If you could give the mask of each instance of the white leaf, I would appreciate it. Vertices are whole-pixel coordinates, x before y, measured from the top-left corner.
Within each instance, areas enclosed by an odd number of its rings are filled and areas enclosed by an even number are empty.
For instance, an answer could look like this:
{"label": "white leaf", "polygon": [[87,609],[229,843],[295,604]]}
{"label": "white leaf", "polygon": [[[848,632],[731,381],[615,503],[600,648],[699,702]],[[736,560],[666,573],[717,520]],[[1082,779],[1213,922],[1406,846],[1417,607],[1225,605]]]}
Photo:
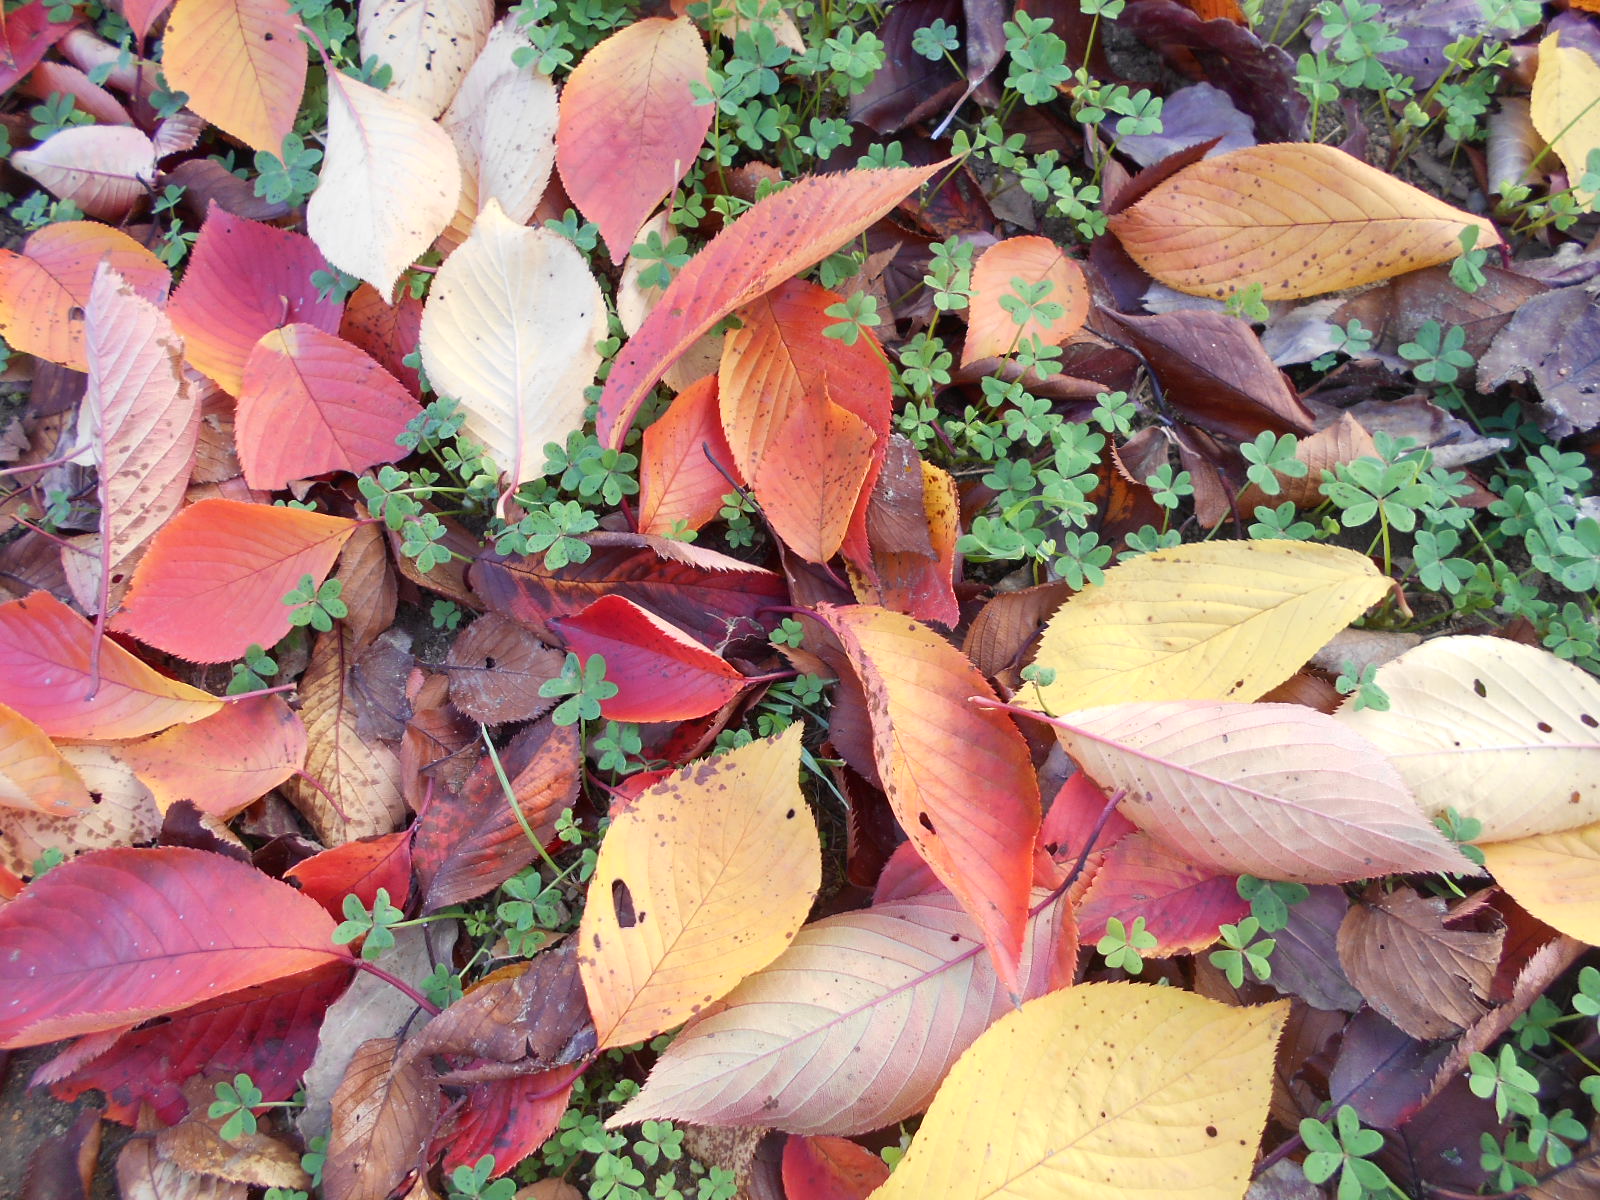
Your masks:
{"label": "white leaf", "polygon": [[475,223],[470,238],[439,267],[423,317],[419,344],[426,373],[439,393],[458,399],[466,416],[463,431],[486,450],[505,475],[502,507],[517,486],[540,475],[546,442],[564,443],[568,433],[582,426],[586,389],[593,381],[601,360],[596,344],[607,333],[606,309],[599,287],[580,252],[561,235],[512,223],[492,200]]}
{"label": "white leaf", "polygon": [[360,0],[358,18],[358,35],[362,57],[374,57],[392,68],[392,76],[386,94],[409,101],[430,117],[437,117],[445,109],[486,40],[493,17],[492,0]]}
{"label": "white leaf", "polygon": [[461,188],[461,171],[453,143],[444,130],[408,102],[388,95],[335,71],[329,77],[329,107],[327,149],[319,184],[307,207],[307,231],[330,263],[345,273],[363,278],[388,299],[401,272],[427,249],[453,216]]}
{"label": "white leaf", "polygon": [[9,162],[62,200],[73,200],[87,215],[108,221],[119,221],[147,196],[155,174],[155,150],[150,138],[137,129],[127,126],[93,125],[71,127],[57,132],[33,149],[13,152]]}

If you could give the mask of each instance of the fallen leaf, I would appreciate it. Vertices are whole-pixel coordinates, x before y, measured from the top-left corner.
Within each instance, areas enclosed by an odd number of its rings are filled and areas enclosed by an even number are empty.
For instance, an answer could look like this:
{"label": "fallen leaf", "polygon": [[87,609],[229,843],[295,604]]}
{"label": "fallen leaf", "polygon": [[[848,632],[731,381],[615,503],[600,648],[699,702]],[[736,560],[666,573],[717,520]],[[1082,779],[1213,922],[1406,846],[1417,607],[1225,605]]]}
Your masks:
{"label": "fallen leaf", "polygon": [[[291,481],[336,471],[358,473],[374,465],[396,461],[406,453],[394,440],[422,410],[403,385],[367,354],[341,338],[300,322],[265,333],[251,352],[245,366],[238,399],[235,437],[246,480],[254,488],[270,491],[286,488]],[[296,431],[291,439],[282,435],[289,427]]]}
{"label": "fallen leaf", "polygon": [[864,487],[870,486],[887,439],[891,403],[889,372],[881,350],[869,333],[849,347],[825,335],[834,321],[824,310],[844,298],[805,281],[787,281],[738,311],[742,327],[727,334],[718,376],[717,392],[723,430],[740,477],[746,480],[778,537],[799,556],[811,562],[828,562],[843,544]]}
{"label": "fallen leaf", "polygon": [[62,757],[83,782],[92,799],[98,797],[88,808],[64,817],[12,809],[0,809],[0,867],[21,878],[36,874],[35,863],[53,849],[68,859],[95,851],[153,842],[162,831],[163,819],[149,791],[120,758],[115,745],[62,741],[57,747]]}
{"label": "fallen leaf", "polygon": [[782,1162],[783,1186],[787,1200],[864,1200],[889,1177],[889,1169],[884,1160],[863,1146],[845,1139],[821,1135],[813,1137],[790,1135],[785,1141]]}
{"label": "fallen leaf", "polygon": [[171,272],[150,251],[119,230],[95,222],[79,221],[50,224],[28,236],[20,254],[0,249],[0,334],[15,351],[31,354],[79,371],[88,369],[84,345],[84,323],[93,281],[102,262],[133,284],[140,295],[153,302],[165,299]]}
{"label": "fallen leaf", "polygon": [[492,0],[364,0],[358,8],[358,36],[362,58],[374,58],[392,68],[391,81],[385,90],[389,96],[409,102],[430,119],[442,115],[487,40],[494,15]]}
{"label": "fallen leaf", "polygon": [[1250,905],[1238,895],[1236,875],[1192,863],[1186,854],[1175,853],[1147,835],[1137,832],[1106,848],[1077,912],[1082,941],[1092,946],[1104,936],[1109,918],[1119,918],[1127,928],[1144,916],[1146,931],[1156,938],[1156,946],[1140,952],[1149,958],[1198,953],[1216,941],[1222,924],[1236,923],[1250,914]]}
{"label": "fallen leaf", "polygon": [[441,1091],[427,1079],[422,1065],[396,1059],[397,1038],[370,1039],[357,1050],[333,1098],[333,1122],[323,1170],[323,1191],[328,1200],[385,1200],[422,1160],[444,1100]]}
{"label": "fallen leaf", "polygon": [[1090,1200],[1120,1193],[1181,1194],[1194,1200],[1238,1200],[1246,1187],[1267,1112],[1275,1047],[1289,1009],[1283,1002],[1237,1009],[1176,989],[1117,983],[1088,983],[1040,997],[999,1019],[956,1063],[898,1168],[876,1195],[880,1200],[936,1196],[951,1200],[1051,1195],[1066,1200]]}
{"label": "fallen leaf", "polygon": [[90,807],[91,797],[81,778],[39,726],[11,708],[0,703],[0,807],[31,811],[54,816],[70,816]]}
{"label": "fallen leaf", "polygon": [[676,527],[696,531],[720,514],[722,497],[742,482],[722,428],[715,374],[706,376],[685,388],[643,432],[639,474],[638,528],[642,533],[666,536]]}
{"label": "fallen leaf", "polygon": [[8,162],[60,199],[73,202],[87,215],[111,222],[122,221],[154,188],[157,154],[149,137],[135,127],[114,125],[89,125],[64,128],[31,149],[13,151]]}
{"label": "fallen leaf", "polygon": [[866,692],[876,764],[895,816],[922,857],[983,930],[999,976],[1008,990],[1015,992],[1040,811],[1037,783],[1025,741],[1006,715],[969,704],[967,697],[995,695],[963,654],[928,627],[902,615],[870,606],[817,606],[818,616],[839,639]]}
{"label": "fallen leaf", "polygon": [[1600,944],[1600,822],[1572,829],[1483,845],[1486,867],[1498,885],[1532,915],[1559,932],[1592,946]]}
{"label": "fallen leaf", "polygon": [[55,10],[46,3],[31,2],[9,12],[0,24],[0,88],[9,91],[32,70],[54,43],[80,23],[81,15],[74,11],[66,20],[56,21],[51,17]]}
{"label": "fallen leaf", "polygon": [[[920,620],[953,628],[960,623],[960,604],[953,588],[956,576],[956,547],[960,533],[960,504],[958,488],[949,472],[921,458],[898,433],[890,438],[888,453],[873,487],[865,519],[870,551],[869,562],[859,564],[847,557],[847,570],[857,601],[903,612]],[[913,503],[903,540],[895,535],[892,514],[909,499]],[[903,464],[910,486],[890,480],[891,472]],[[896,454],[897,443],[909,454],[909,462]],[[846,541],[847,556],[854,548]]]}
{"label": "fallen leaf", "polygon": [[188,93],[188,104],[198,114],[257,150],[281,157],[284,138],[291,132],[304,90],[307,71],[306,46],[299,35],[296,15],[287,0],[177,0],[166,24],[162,67],[173,88]]}
{"label": "fallen leaf", "polygon": [[420,332],[423,304],[407,292],[402,292],[391,305],[369,284],[362,283],[347,301],[337,332],[341,337],[365,351],[405,386],[413,397],[421,395],[420,379],[415,368],[402,361],[416,349]]}
{"label": "fallen leaf", "polygon": [[565,189],[579,211],[598,226],[614,264],[624,260],[647,217],[696,162],[698,151],[712,121],[715,105],[697,105],[690,84],[707,84],[709,63],[700,32],[687,17],[648,17],[627,25],[592,48],[572,71],[562,92],[556,162]]}
{"label": "fallen leaf", "polygon": [[355,525],[350,520],[307,511],[221,499],[206,499],[189,506],[160,530],[137,566],[121,611],[110,626],[161,649],[196,662],[224,662],[241,657],[251,644],[271,646],[291,630],[291,606],[282,601],[309,574],[318,585],[326,578]]}
{"label": "fallen leaf", "polygon": [[[982,253],[972,269],[968,328],[961,355],[962,367],[982,358],[1009,355],[1025,338],[1036,337],[1043,346],[1057,346],[1083,326],[1089,310],[1089,287],[1082,270],[1054,241],[1040,236],[1020,236],[997,242]],[[1038,302],[1060,305],[1065,311],[1053,321],[1043,322],[1031,315],[1020,325],[1001,302],[1013,296],[1016,279],[1029,289],[1046,282],[1051,288]]]}
{"label": "fallen leaf", "polygon": [[331,268],[313,242],[302,235],[239,217],[213,204],[194,244],[182,281],[172,297],[168,315],[184,341],[188,362],[232,395],[238,395],[249,355],[264,334],[295,322],[310,323],[328,334],[339,331],[340,304],[319,294],[310,277]]}
{"label": "fallen leaf", "polygon": [[336,70],[328,73],[328,127],[325,156],[315,190],[306,206],[306,230],[328,260],[342,271],[367,281],[385,298],[391,296],[400,274],[430,246],[454,215],[461,188],[460,162],[450,136],[424,112],[405,100],[383,93]]}
{"label": "fallen leaf", "polygon": [[565,444],[567,434],[583,425],[584,394],[602,361],[596,344],[606,334],[606,307],[595,280],[578,249],[557,233],[513,224],[492,200],[479,215],[468,240],[447,259],[437,272],[423,317],[419,350],[432,385],[459,400],[465,419],[461,432],[484,447],[503,473],[502,514],[518,486],[541,475],[546,443]]}
{"label": "fallen leaf", "polygon": [[99,640],[96,675],[96,636],[92,625],[48,593],[41,591],[0,606],[0,701],[36,723],[51,737],[106,739],[139,737],[177,724],[201,720],[222,708],[222,700],[156,672],[113,641]]}
{"label": "fallen leaf", "polygon": [[1315,143],[1276,143],[1240,149],[1196,162],[1161,183],[1131,207],[1110,217],[1110,229],[1137,263],[1159,281],[1189,294],[1225,298],[1258,282],[1264,299],[1292,299],[1335,291],[1448,261],[1460,254],[1459,234],[1477,227],[1481,245],[1497,244],[1499,237],[1490,221],[1454,208],[1331,146]]}
{"label": "fallen leaf", "polygon": [[123,749],[123,758],[152,792],[163,813],[179,800],[190,800],[199,810],[227,820],[301,769],[306,757],[306,731],[299,718],[279,696],[267,695],[230,703],[216,714],[198,722],[180,726]]}
{"label": "fallen leaf", "polygon": [[95,612],[103,611],[102,596],[126,575],[118,569],[178,511],[195,460],[201,416],[198,397],[185,372],[182,345],[165,313],[108,266],[102,266],[92,287],[85,315],[88,382],[79,414],[78,443],[87,447],[82,457],[96,467],[100,514],[99,547],[89,571],[97,582]]}
{"label": "fallen leaf", "polygon": [[1255,700],[1298,670],[1320,647],[1388,592],[1389,580],[1363,555],[1338,547],[1284,540],[1203,542],[1160,550],[1106,570],[1104,584],[1088,587],[1064,603],[1044,629],[1034,662],[1057,673],[1052,683],[1026,686],[1019,694],[1020,704],[1050,712],[1145,700]]}
{"label": "fallen leaf", "polygon": [[405,818],[405,804],[401,793],[399,763],[394,750],[387,743],[360,736],[358,715],[346,683],[351,661],[343,632],[337,625],[333,631],[318,638],[299,686],[300,714],[308,740],[304,770],[309,779],[293,779],[288,788],[292,801],[307,818],[320,841],[331,846],[362,837],[391,833]]}
{"label": "fallen leaf", "polygon": [[1451,636],[1431,640],[1380,666],[1375,680],[1391,700],[1387,710],[1357,709],[1348,699],[1336,718],[1386,753],[1426,812],[1435,816],[1451,808],[1484,824],[1476,841],[1493,842],[1567,830],[1600,820],[1600,681],[1546,650],[1488,636]]}
{"label": "fallen leaf", "polygon": [[[812,922],[801,929],[790,946],[764,969],[749,975],[720,1002],[690,1024],[658,1058],[642,1090],[611,1119],[610,1125],[670,1117],[700,1124],[770,1126],[801,1134],[853,1134],[891,1125],[925,1108],[956,1057],[1013,1004],[983,946],[983,934],[950,892],[939,889]],[[1018,970],[1023,998],[1042,995],[1069,979],[1078,945],[1062,900],[1030,918]]]}
{"label": "fallen leaf", "polygon": [[690,765],[650,788],[617,814],[601,846],[579,932],[580,967],[601,1049],[646,1040],[683,1022],[781,954],[803,922],[820,884],[820,848],[813,819],[799,786],[801,727],[794,724],[784,733]]}
{"label": "fallen leaf", "polygon": [[1540,42],[1530,101],[1530,115],[1535,129],[1562,161],[1571,180],[1574,199],[1586,207],[1596,194],[1578,187],[1591,154],[1600,149],[1600,134],[1596,127],[1596,111],[1600,106],[1600,64],[1582,48],[1561,46],[1559,33],[1552,33]]}
{"label": "fallen leaf", "polygon": [[1379,875],[1431,871],[1473,875],[1473,865],[1430,823],[1380,750],[1331,717],[1297,705],[1186,701],[1125,703],[1080,711],[1050,720],[1068,753],[1105,791],[1126,790],[1120,811],[1172,850],[1215,870],[1304,883],[1340,883]]}
{"label": "fallen leaf", "polygon": [[311,1186],[311,1176],[300,1166],[300,1154],[286,1143],[261,1133],[243,1133],[232,1139],[223,1139],[218,1130],[196,1116],[157,1132],[154,1139],[158,1153],[163,1159],[197,1175],[266,1188],[294,1189]]}
{"label": "fallen leaf", "polygon": [[1504,930],[1489,932],[1448,927],[1449,911],[1443,898],[1422,896],[1407,887],[1372,895],[1353,904],[1339,930],[1338,955],[1348,977],[1375,1009],[1414,1038],[1432,1040],[1456,1036],[1485,1013],[1490,986],[1501,954]]}
{"label": "fallen leaf", "polygon": [[1480,393],[1491,391],[1509,381],[1531,382],[1544,402],[1531,412],[1542,428],[1557,439],[1600,426],[1600,333],[1600,285],[1558,287],[1526,302],[1498,335],[1478,365],[1476,386]]}
{"label": "fallen leaf", "polygon": [[297,974],[349,956],[349,951],[332,943],[333,920],[319,906],[278,881],[224,856],[186,849],[166,848],[147,850],[107,850],[65,863],[31,884],[22,896],[0,908],[0,936],[10,948],[0,966],[8,1001],[0,1020],[0,1048],[40,1045],[74,1035],[124,1027],[187,1007],[214,996]]}
{"label": "fallen leaf", "polygon": [[353,894],[371,909],[375,903],[378,890],[385,890],[394,906],[403,908],[408,904],[412,886],[412,859],[410,830],[350,841],[301,860],[284,872],[284,877],[297,883],[302,890],[337,918],[342,918],[343,898]]}
{"label": "fallen leaf", "polygon": [[617,694],[600,702],[602,716],[608,720],[634,722],[685,721],[717,711],[747,687],[747,679],[723,659],[675,627],[621,595],[603,596],[579,613],[550,622],[585,664],[595,654],[604,657],[607,680],[617,685]]}
{"label": "fallen leaf", "polygon": [[718,321],[854,239],[946,164],[937,163],[924,167],[851,171],[804,179],[760,201],[716,237],[680,270],[663,296],[615,360],[599,404],[596,430],[603,445],[619,447],[642,401],[666,368]]}
{"label": "fallen leaf", "polygon": [[530,631],[498,614],[490,613],[478,618],[452,643],[446,663],[449,673],[451,702],[472,720],[493,724],[534,719],[556,705],[556,698],[539,694],[543,684],[560,676],[566,655],[542,642]]}

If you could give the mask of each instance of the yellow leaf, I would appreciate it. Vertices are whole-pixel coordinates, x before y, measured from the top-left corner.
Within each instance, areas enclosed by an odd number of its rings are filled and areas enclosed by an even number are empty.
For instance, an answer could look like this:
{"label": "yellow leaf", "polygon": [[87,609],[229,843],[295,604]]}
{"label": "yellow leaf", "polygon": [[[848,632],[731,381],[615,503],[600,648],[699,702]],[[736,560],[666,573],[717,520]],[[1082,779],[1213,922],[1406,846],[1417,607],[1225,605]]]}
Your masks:
{"label": "yellow leaf", "polygon": [[12,808],[58,817],[71,816],[88,808],[92,802],[83,781],[39,726],[11,708],[0,703],[0,808]]}
{"label": "yellow leaf", "polygon": [[[1541,42],[1537,70],[1531,92],[1530,113],[1535,129],[1559,156],[1573,185],[1583,176],[1590,154],[1600,149],[1600,66],[1591,55],[1581,49],[1560,47],[1558,34],[1552,33]],[[1588,204],[1596,194],[1574,187],[1574,196],[1583,204]]]}
{"label": "yellow leaf", "polygon": [[1361,554],[1336,547],[1284,540],[1201,542],[1144,555],[1106,571],[1104,584],[1085,589],[1065,603],[1047,625],[1034,662],[1057,672],[1052,684],[1020,691],[1017,702],[1053,713],[1114,703],[1180,699],[1254,700],[1296,672],[1319,648],[1386,593],[1389,581]]}
{"label": "yellow leaf", "polygon": [[1268,1108],[1275,1046],[1288,1014],[1287,1002],[1238,1009],[1176,989],[1125,983],[1089,983],[1034,999],[997,1021],[960,1059],[944,1082],[908,1154],[873,1200],[963,1200],[1049,1197],[1053,1200],[1104,1200],[1116,1196],[1181,1196],[1186,1200],[1236,1200],[1244,1194]]}
{"label": "yellow leaf", "polygon": [[463,433],[484,447],[504,474],[505,499],[522,483],[540,476],[546,443],[564,444],[568,434],[583,424],[584,394],[602,360],[595,344],[606,332],[606,309],[600,290],[581,254],[566,239],[547,230],[529,228],[510,222],[496,201],[490,199],[473,226],[471,236],[439,268],[424,312],[419,346],[428,376],[440,393],[457,397],[465,417]]}
{"label": "yellow leaf", "polygon": [[1223,298],[1259,282],[1265,299],[1291,299],[1340,290],[1448,261],[1460,254],[1459,234],[1467,228],[1478,227],[1480,247],[1500,240],[1490,221],[1459,210],[1331,146],[1282,142],[1240,149],[1192,164],[1155,187],[1139,202],[1110,218],[1110,227],[1136,262],[1160,282],[1190,294]]}
{"label": "yellow leaf", "polygon": [[461,172],[457,152],[447,132],[409,102],[389,95],[336,71],[329,74],[327,151],[316,189],[307,205],[307,231],[333,267],[370,283],[388,301],[400,274],[433,243],[455,214],[461,191]]}
{"label": "yellow leaf", "polygon": [[1482,846],[1487,867],[1500,887],[1536,918],[1560,932],[1591,945],[1600,946],[1600,822],[1564,832],[1540,835]]}
{"label": "yellow leaf", "polygon": [[780,735],[686,767],[651,788],[617,814],[601,847],[579,933],[580,969],[601,1049],[642,1041],[681,1024],[782,953],[804,921],[820,883],[820,841],[799,785],[801,730],[797,723]]}
{"label": "yellow leaf", "polygon": [[1483,823],[1483,832],[1473,841],[1495,842],[1570,829],[1600,820],[1600,683],[1583,670],[1545,650],[1489,636],[1453,636],[1428,641],[1380,667],[1375,682],[1390,698],[1389,710],[1354,709],[1348,700],[1336,717],[1385,751],[1426,812],[1435,816],[1450,807]]}

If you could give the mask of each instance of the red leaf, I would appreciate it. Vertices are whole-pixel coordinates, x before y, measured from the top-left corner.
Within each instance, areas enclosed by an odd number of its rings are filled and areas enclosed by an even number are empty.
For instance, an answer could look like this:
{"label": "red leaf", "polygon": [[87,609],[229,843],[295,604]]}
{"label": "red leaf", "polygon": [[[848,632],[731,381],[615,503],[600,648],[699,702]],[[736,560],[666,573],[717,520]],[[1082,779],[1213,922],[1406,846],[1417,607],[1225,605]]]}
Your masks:
{"label": "red leaf", "polygon": [[110,625],[166,652],[197,662],[220,663],[241,657],[251,644],[272,645],[290,631],[292,607],[282,601],[308,573],[320,585],[331,569],[356,522],[302,510],[210,498],[188,507],[158,533],[136,569],[121,611]]}
{"label": "red leaf", "polygon": [[336,923],[320,907],[291,888],[233,859],[193,849],[111,849],[72,859],[31,884],[19,898],[0,909],[0,941],[8,950],[0,959],[0,1049],[42,1044],[70,1036],[121,1027],[186,1008],[204,1000],[313,969],[350,954],[330,940]]}
{"label": "red leaf", "polygon": [[723,428],[735,461],[779,537],[800,556],[812,562],[826,562],[841,547],[864,488],[870,487],[886,445],[891,406],[889,373],[883,354],[869,334],[850,347],[823,334],[835,322],[824,310],[844,298],[813,284],[792,279],[740,310],[741,328],[727,334],[718,380],[718,396]]}
{"label": "red leaf", "polygon": [[717,553],[661,538],[622,534],[589,534],[583,539],[592,549],[588,560],[551,572],[538,555],[522,559],[480,558],[471,569],[471,585],[491,610],[538,629],[551,619],[576,613],[601,596],[618,593],[706,642],[720,641],[737,625],[766,627],[773,623],[761,616],[771,605],[786,603],[788,593],[780,576]]}
{"label": "red leaf", "polygon": [[218,711],[223,703],[218,699],[156,672],[111,640],[101,640],[97,679],[94,669],[94,626],[46,592],[40,591],[0,606],[0,702],[14,708],[53,737],[104,739],[140,737],[178,723],[198,721]]}
{"label": "red leaf", "polygon": [[76,1050],[97,1039],[87,1038],[37,1071],[33,1083],[48,1083],[56,1098],[70,1102],[92,1088],[105,1093],[109,1118],[132,1126],[142,1106],[147,1103],[169,1125],[180,1121],[190,1108],[183,1087],[195,1076],[249,1074],[268,1102],[292,1097],[315,1055],[322,1018],[329,1005],[343,992],[353,974],[348,964],[335,962],[305,973],[257,986],[174,1013],[163,1022],[128,1032],[85,1061],[77,1061]]}
{"label": "red leaf", "polygon": [[889,1168],[883,1160],[861,1145],[846,1139],[824,1135],[810,1137],[790,1135],[785,1143],[782,1160],[782,1175],[786,1200],[864,1200],[890,1176]]}
{"label": "red leaf", "polygon": [[306,322],[332,335],[339,329],[341,305],[320,297],[310,278],[314,272],[332,269],[310,238],[233,215],[213,204],[196,242],[181,284],[170,301],[169,316],[185,340],[188,362],[231,394],[238,395],[249,354],[264,334],[291,323]]}
{"label": "red leaf", "polygon": [[850,242],[946,164],[942,162],[919,168],[860,170],[804,179],[761,201],[715,237],[676,277],[614,363],[600,402],[596,429],[604,445],[619,447],[641,401],[675,359],[722,318]]}
{"label": "red leaf", "polygon": [[1142,834],[1136,833],[1117,841],[1107,852],[1079,907],[1080,934],[1085,944],[1094,944],[1105,934],[1108,918],[1118,917],[1130,928],[1137,917],[1144,916],[1147,930],[1157,938],[1157,946],[1146,953],[1153,958],[1196,952],[1215,942],[1222,924],[1237,922],[1250,913],[1250,905],[1237,894],[1237,876],[1195,865]]}
{"label": "red leaf", "polygon": [[251,697],[226,706],[221,712],[196,723],[176,727],[151,739],[124,747],[121,756],[153,794],[162,812],[180,800],[189,800],[201,811],[227,820],[304,767],[308,735],[299,717],[279,695]]}
{"label": "red leaf", "polygon": [[494,1176],[503,1175],[545,1143],[560,1122],[576,1080],[588,1067],[581,1062],[527,1075],[476,1083],[467,1088],[464,1107],[444,1145],[440,1169],[449,1172],[461,1165],[471,1166],[486,1153],[495,1156]]}
{"label": "red leaf", "polygon": [[717,379],[715,375],[701,378],[683,391],[644,432],[640,454],[638,528],[643,533],[665,536],[681,522],[684,529],[697,530],[718,515],[724,495],[743,482],[722,429],[718,404]]}
{"label": "red leaf", "polygon": [[696,105],[690,84],[707,82],[708,58],[699,32],[690,20],[653,17],[633,22],[592,48],[571,74],[561,94],[556,161],[564,188],[580,212],[598,226],[615,264],[625,259],[642,224],[694,163],[714,114],[714,105]]}
{"label": "red leaf", "polygon": [[747,685],[745,677],[722,659],[672,625],[619,595],[604,596],[576,615],[550,622],[585,663],[594,654],[604,655],[607,679],[618,686],[617,694],[601,702],[602,716],[611,720],[643,723],[688,720],[717,710]]}
{"label": "red leaf", "polygon": [[1021,950],[1033,864],[1034,841],[1040,822],[1037,782],[1026,743],[1008,717],[970,704],[967,698],[994,694],[966,656],[928,627],[902,615],[864,604],[849,608],[818,605],[818,616],[838,638],[866,693],[876,764],[896,817],[923,858],[983,931],[1000,979],[1014,995],[1018,991],[1017,964]]}
{"label": "red leaf", "polygon": [[393,905],[403,908],[407,904],[411,889],[411,836],[408,830],[348,842],[304,859],[284,872],[285,877],[298,882],[302,891],[323,906],[331,915],[342,919],[343,896],[354,893],[369,908],[373,905],[379,888],[385,888]]}
{"label": "red leaf", "polygon": [[[295,480],[335,471],[359,472],[375,464],[394,462],[405,454],[394,439],[422,409],[398,380],[360,349],[311,325],[296,323],[266,333],[249,354],[238,398],[236,441],[246,480],[254,489],[279,490]],[[294,437],[284,437],[285,429],[294,429]]]}
{"label": "red leaf", "polygon": [[64,22],[53,22],[49,15],[54,7],[39,0],[33,1],[6,14],[0,22],[0,91],[8,91],[39,62],[52,45],[80,22],[75,8],[70,19]]}

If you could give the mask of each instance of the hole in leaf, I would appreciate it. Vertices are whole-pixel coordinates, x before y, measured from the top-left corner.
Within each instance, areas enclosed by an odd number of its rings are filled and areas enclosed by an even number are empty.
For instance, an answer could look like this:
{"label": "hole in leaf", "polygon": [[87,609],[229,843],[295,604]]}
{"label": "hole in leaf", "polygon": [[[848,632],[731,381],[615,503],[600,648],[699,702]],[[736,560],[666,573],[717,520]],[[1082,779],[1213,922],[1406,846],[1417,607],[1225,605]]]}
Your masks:
{"label": "hole in leaf", "polygon": [[615,915],[619,928],[628,929],[639,924],[639,918],[635,911],[631,893],[626,883],[619,879],[613,881],[611,889]]}
{"label": "hole in leaf", "polygon": [[484,660],[484,668],[490,670],[494,669],[496,665],[496,659],[492,656],[486,656]]}
{"label": "hole in leaf", "polygon": [[786,813],[786,819],[793,819],[796,815],[796,811],[794,808],[790,808]]}

